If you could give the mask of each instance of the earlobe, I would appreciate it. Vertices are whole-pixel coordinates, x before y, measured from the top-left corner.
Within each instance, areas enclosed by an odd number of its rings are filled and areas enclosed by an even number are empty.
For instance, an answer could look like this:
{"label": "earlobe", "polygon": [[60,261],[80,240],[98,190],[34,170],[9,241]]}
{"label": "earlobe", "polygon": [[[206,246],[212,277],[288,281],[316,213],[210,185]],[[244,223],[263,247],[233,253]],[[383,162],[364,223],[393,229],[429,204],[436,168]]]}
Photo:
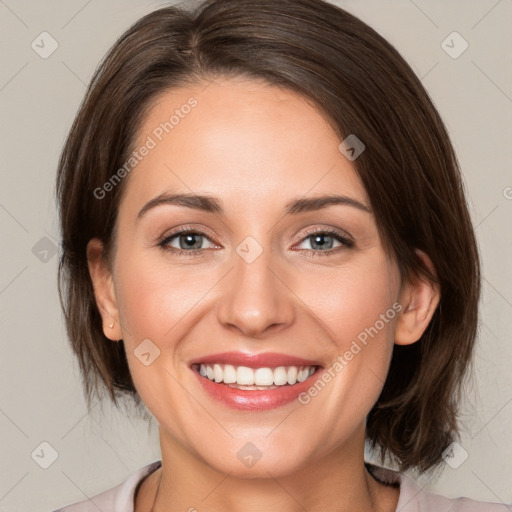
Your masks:
{"label": "earlobe", "polygon": [[[403,285],[399,300],[403,308],[397,319],[395,330],[395,343],[399,345],[406,345],[411,344],[419,340],[427,328],[438,305],[440,300],[440,287],[438,283],[430,280],[425,276],[416,276],[412,279]],[[417,249],[416,252],[425,263],[435,277],[437,276],[433,265],[429,257],[422,251]]]}
{"label": "earlobe", "polygon": [[87,245],[87,259],[89,272],[93,286],[97,306],[102,318],[103,326],[103,331],[106,337],[114,341],[122,339],[122,334],[119,322],[119,315],[112,276],[103,259],[103,244],[98,238],[92,238]]}

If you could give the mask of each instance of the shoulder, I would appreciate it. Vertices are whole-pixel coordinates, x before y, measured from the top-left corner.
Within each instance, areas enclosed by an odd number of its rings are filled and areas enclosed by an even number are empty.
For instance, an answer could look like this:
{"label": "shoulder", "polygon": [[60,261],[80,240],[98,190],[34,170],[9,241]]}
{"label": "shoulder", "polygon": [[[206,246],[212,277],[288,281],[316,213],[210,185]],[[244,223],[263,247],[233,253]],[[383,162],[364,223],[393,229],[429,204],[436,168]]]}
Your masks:
{"label": "shoulder", "polygon": [[400,492],[399,499],[396,510],[398,512],[512,512],[512,505],[478,501],[466,497],[448,498],[423,489],[418,482],[403,473],[372,464],[367,464],[367,468],[374,477],[383,483],[388,484],[398,483],[400,487]]}
{"label": "shoulder", "polygon": [[95,496],[85,500],[66,505],[52,512],[98,512],[99,509],[103,512],[134,512],[134,499],[136,490],[143,479],[151,473],[157,470],[161,465],[161,461],[159,460],[145,466],[132,473],[127,479],[120,484]]}

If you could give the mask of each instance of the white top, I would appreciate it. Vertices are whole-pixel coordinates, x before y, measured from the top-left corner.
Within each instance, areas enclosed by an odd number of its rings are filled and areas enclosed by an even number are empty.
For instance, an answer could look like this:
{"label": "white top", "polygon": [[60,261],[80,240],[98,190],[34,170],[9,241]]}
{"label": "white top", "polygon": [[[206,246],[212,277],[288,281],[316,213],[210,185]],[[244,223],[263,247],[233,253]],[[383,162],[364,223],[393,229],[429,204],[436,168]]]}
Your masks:
{"label": "white top", "polygon": [[[382,483],[401,486],[396,512],[512,512],[512,505],[484,502],[462,497],[454,499],[446,498],[428,491],[424,491],[417,482],[403,473],[372,464],[366,463],[368,468],[374,477]],[[67,505],[52,512],[99,512],[134,512],[134,498],[138,485],[147,476],[158,469],[162,465],[160,460],[144,466],[129,476],[124,482],[113,488],[86,500]]]}

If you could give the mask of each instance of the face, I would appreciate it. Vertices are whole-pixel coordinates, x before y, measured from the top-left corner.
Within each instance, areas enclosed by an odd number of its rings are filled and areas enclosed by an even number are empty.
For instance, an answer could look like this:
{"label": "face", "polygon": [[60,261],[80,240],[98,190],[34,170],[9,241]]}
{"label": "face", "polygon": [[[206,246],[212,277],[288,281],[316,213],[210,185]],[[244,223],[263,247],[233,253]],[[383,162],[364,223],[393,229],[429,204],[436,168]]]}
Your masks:
{"label": "face", "polygon": [[[119,210],[109,309],[117,324],[110,338],[124,340],[130,371],[141,398],[160,424],[161,437],[211,467],[232,474],[259,476],[287,474],[337,451],[348,449],[356,438],[358,457],[366,416],[380,394],[386,378],[395,337],[401,286],[397,265],[384,249],[367,194],[350,161],[337,149],[341,142],[322,115],[299,94],[256,81],[225,80],[170,91],[157,98],[139,130],[135,147],[150,146],[128,177]],[[214,380],[232,380],[233,371],[242,386],[253,378],[267,386],[260,390],[243,389]],[[179,194],[209,196],[211,201],[171,201],[167,196]],[[341,202],[311,203],[312,199],[327,196],[342,196]],[[253,467],[241,462],[247,454],[261,458]],[[208,362],[210,379],[200,374],[201,362]],[[177,109],[172,126],[164,124]],[[301,382],[295,383],[296,368]]]}

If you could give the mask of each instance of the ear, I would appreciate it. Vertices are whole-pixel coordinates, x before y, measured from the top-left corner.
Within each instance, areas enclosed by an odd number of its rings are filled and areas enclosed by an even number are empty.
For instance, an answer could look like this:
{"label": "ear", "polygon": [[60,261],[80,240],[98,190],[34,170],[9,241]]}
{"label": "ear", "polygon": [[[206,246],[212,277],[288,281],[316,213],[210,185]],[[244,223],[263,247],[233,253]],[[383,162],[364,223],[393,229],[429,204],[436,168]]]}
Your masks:
{"label": "ear", "polygon": [[[440,288],[439,284],[430,280],[424,276],[415,276],[408,282],[404,284],[400,293],[399,303],[404,307],[397,318],[395,329],[395,343],[399,345],[406,345],[411,344],[419,340],[428,326],[440,300]],[[431,271],[433,275],[437,277],[433,264],[427,254],[417,248],[415,251]]]}
{"label": "ear", "polygon": [[103,258],[103,243],[97,238],[92,238],[87,245],[87,258],[89,271],[93,286],[97,306],[102,318],[103,324],[103,331],[106,337],[114,341],[122,339],[122,333],[119,321],[119,314],[113,281],[111,273]]}

